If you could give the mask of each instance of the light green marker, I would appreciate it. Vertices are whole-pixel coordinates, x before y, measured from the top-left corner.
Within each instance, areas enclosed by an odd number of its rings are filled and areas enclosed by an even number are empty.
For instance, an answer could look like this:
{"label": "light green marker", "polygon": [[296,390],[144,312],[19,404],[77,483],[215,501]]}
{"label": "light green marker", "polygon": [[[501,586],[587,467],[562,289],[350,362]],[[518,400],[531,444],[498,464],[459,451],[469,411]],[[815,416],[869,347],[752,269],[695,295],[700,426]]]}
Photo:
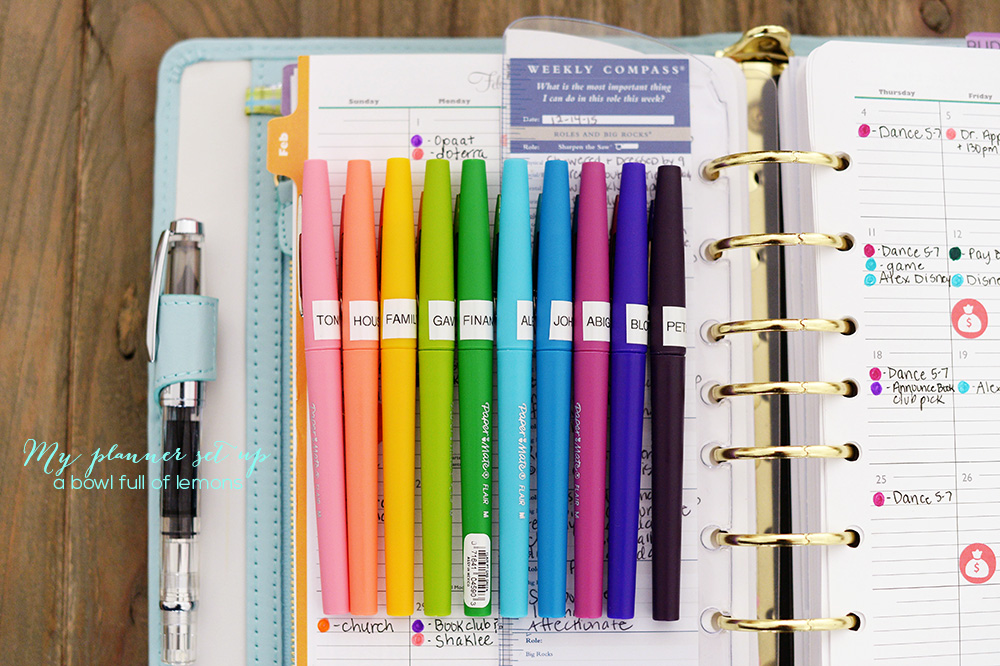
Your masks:
{"label": "light green marker", "polygon": [[418,297],[418,350],[420,415],[421,493],[424,611],[427,616],[448,616],[451,612],[452,574],[452,523],[451,512],[452,474],[452,417],[454,386],[455,313],[453,231],[449,164],[447,160],[427,160],[420,218],[420,251]]}

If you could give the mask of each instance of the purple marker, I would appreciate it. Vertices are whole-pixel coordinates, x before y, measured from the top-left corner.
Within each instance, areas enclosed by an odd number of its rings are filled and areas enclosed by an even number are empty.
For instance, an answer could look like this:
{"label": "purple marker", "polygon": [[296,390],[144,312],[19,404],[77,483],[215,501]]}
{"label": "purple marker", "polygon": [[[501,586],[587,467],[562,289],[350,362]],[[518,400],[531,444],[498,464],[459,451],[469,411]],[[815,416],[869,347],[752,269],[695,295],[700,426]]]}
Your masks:
{"label": "purple marker", "polygon": [[648,326],[648,300],[647,271],[648,257],[646,181],[645,168],[642,163],[626,163],[622,170],[620,190],[613,223],[614,259],[612,300],[610,426],[610,505],[608,563],[608,618],[634,618],[636,579],[636,565],[644,396]]}
{"label": "purple marker", "polygon": [[665,165],[658,168],[650,235],[651,251],[649,283],[650,325],[649,346],[652,410],[652,571],[653,619],[672,621],[680,619],[680,590],[684,417],[686,326],[683,215],[680,166]]}

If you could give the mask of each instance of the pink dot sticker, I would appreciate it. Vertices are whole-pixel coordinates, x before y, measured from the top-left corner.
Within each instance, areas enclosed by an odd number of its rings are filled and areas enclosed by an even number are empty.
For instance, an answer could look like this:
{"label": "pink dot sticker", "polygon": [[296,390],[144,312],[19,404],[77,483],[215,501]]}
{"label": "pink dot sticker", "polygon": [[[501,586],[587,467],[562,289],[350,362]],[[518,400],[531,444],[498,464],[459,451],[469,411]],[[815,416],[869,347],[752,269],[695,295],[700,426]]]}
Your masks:
{"label": "pink dot sticker", "polygon": [[864,253],[866,257],[872,257],[875,252],[875,247],[871,244],[866,244],[864,248]]}
{"label": "pink dot sticker", "polygon": [[870,135],[871,129],[868,124],[861,124],[858,130],[859,137],[864,138],[868,137]]}
{"label": "pink dot sticker", "polygon": [[871,379],[874,381],[877,381],[881,378],[882,374],[879,368],[876,367],[871,369],[869,374]]}
{"label": "pink dot sticker", "polygon": [[954,140],[956,137],[956,132],[953,128],[949,128],[946,132],[946,137],[950,140]]}
{"label": "pink dot sticker", "polygon": [[881,492],[876,492],[873,497],[873,502],[876,507],[882,507],[885,502],[885,495]]}
{"label": "pink dot sticker", "polygon": [[421,633],[417,633],[412,636],[411,641],[413,645],[418,647],[423,645],[425,641],[425,636]]}
{"label": "pink dot sticker", "polygon": [[420,160],[424,157],[424,152],[421,148],[417,148],[412,151],[412,158],[415,160]]}

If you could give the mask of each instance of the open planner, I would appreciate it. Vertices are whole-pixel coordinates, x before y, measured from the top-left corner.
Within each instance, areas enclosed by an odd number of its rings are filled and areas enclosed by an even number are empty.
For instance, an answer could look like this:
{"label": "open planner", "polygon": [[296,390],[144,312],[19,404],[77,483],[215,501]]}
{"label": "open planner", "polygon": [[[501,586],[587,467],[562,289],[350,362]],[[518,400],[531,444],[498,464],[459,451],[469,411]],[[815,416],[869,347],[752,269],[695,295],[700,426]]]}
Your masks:
{"label": "open planner", "polygon": [[[208,480],[201,496],[197,663],[431,663],[842,664],[989,664],[1000,650],[1000,594],[995,593],[1000,457],[993,447],[998,423],[995,330],[1000,240],[990,223],[1000,220],[1000,112],[999,53],[942,46],[808,41],[809,57],[793,57],[786,30],[755,28],[732,45],[732,34],[666,41],[600,25],[564,19],[521,19],[500,39],[210,40],[179,44],[163,60],[158,104],[154,240],[173,218],[192,217],[204,222],[202,293],[219,298],[217,339],[201,339],[213,367],[181,367],[178,376],[218,377],[206,385],[201,447],[232,452],[197,469]],[[416,241],[428,160],[449,160],[453,212],[464,160],[484,160],[491,230],[506,159],[524,159],[533,231],[548,161],[567,162],[571,202],[579,193],[584,163],[600,162],[607,175],[608,220],[612,221],[624,164],[643,163],[651,208],[659,166],[677,165],[682,175],[686,312],[679,620],[653,620],[651,416],[663,407],[652,402],[646,371],[634,618],[609,617],[606,599],[598,617],[575,615],[573,449],[565,507],[568,528],[566,616],[545,618],[538,608],[538,474],[534,433],[529,464],[528,612],[522,617],[501,617],[497,500],[485,573],[489,613],[468,614],[470,572],[463,534],[458,389],[452,414],[451,613],[430,615],[423,603],[421,448],[417,431],[415,467],[414,604],[410,615],[388,615],[385,587],[383,458],[379,457],[377,613],[323,613],[299,281],[300,198],[305,160],[325,160],[338,256],[348,161],[370,161],[375,232],[379,232],[388,159],[409,159]],[[159,493],[150,491],[150,663],[161,663]],[[149,451],[160,450],[159,373],[150,372]],[[177,314],[160,307],[161,336]],[[549,324],[534,320],[535,341]],[[393,415],[381,413],[381,435]]]}

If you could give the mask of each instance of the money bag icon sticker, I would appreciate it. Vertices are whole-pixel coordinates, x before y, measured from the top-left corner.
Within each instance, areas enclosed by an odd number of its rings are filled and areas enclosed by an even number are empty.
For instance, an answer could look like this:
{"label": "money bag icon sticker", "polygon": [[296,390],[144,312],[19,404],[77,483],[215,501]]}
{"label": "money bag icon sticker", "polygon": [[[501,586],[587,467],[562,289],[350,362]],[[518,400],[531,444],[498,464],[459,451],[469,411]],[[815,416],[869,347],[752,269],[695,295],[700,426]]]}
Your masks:
{"label": "money bag icon sticker", "polygon": [[960,558],[960,566],[961,572],[965,579],[972,583],[984,583],[990,579],[995,571],[996,565],[995,555],[990,547],[980,543],[968,545],[964,550]]}
{"label": "money bag icon sticker", "polygon": [[984,333],[988,323],[988,316],[984,307],[980,302],[974,299],[963,299],[956,304],[952,310],[951,316],[954,329],[961,336],[969,339],[976,338]]}

